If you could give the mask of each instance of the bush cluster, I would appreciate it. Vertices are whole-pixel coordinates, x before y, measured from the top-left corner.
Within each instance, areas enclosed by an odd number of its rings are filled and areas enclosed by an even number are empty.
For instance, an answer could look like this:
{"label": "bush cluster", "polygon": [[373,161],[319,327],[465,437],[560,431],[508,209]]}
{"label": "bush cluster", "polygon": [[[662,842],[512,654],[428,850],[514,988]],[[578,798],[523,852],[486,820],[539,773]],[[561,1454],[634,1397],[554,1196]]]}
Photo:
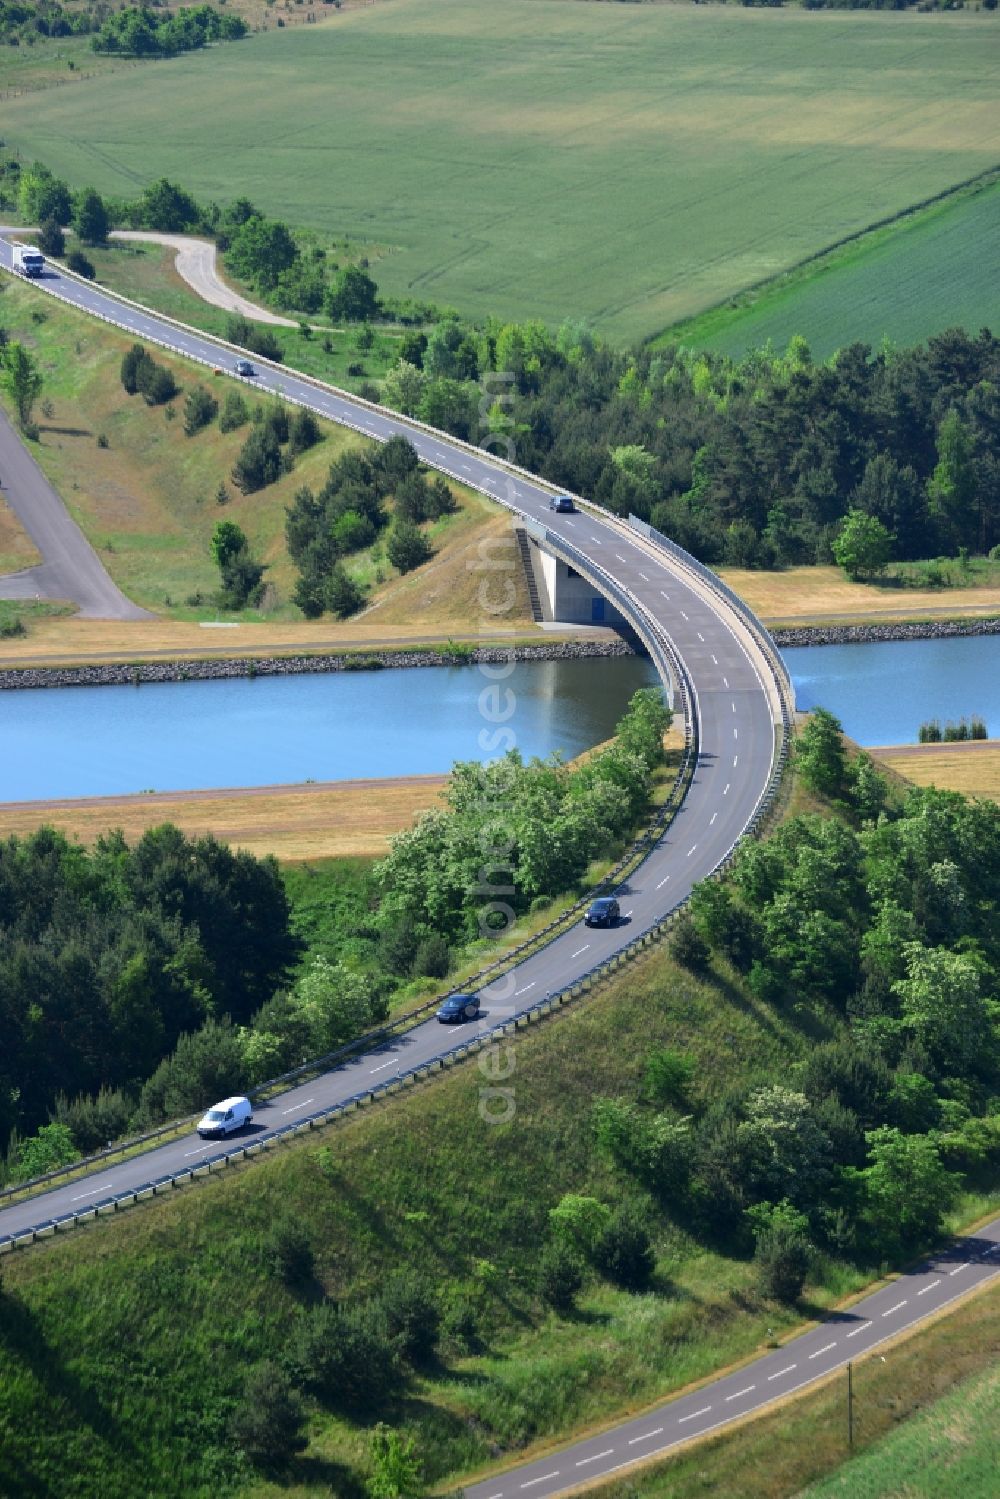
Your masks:
{"label": "bush cluster", "polygon": [[171,371],[165,366],[158,364],[144,347],[137,343],[122,358],[120,373],[122,386],[129,395],[141,393],[148,405],[166,404],[178,394],[178,387]]}

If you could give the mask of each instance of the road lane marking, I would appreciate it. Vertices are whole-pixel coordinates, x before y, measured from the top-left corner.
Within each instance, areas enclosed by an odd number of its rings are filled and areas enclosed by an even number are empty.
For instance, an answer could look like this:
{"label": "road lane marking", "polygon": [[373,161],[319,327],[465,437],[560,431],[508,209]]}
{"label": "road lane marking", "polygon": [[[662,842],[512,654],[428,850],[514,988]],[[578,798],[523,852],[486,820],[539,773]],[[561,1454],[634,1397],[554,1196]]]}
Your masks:
{"label": "road lane marking", "polygon": [[786,1374],[793,1371],[798,1365],[794,1363],[791,1365],[787,1366],[783,1369],[775,1373],[768,1377],[768,1382],[772,1382],[774,1380],[782,1377]]}
{"label": "road lane marking", "polygon": [[810,1360],[814,1359],[836,1347],[836,1341],[834,1341],[809,1355]]}
{"label": "road lane marking", "polygon": [[205,1144],[190,1151],[184,1153],[185,1158],[202,1153],[211,1148],[211,1144]]}
{"label": "road lane marking", "polygon": [[680,612],[682,618],[687,622],[689,617],[682,609]]}
{"label": "road lane marking", "polygon": [[714,812],[710,820],[710,826],[713,825],[718,815],[718,811]]}
{"label": "road lane marking", "polygon": [[953,1276],[968,1267],[968,1261],[956,1267],[948,1272],[949,1277]]}
{"label": "road lane marking", "polygon": [[707,1406],[691,1414],[678,1419],[678,1425],[697,1418],[711,1412],[712,1406]]}
{"label": "road lane marking", "polygon": [[729,684],[727,676],[723,676],[723,684],[726,689],[729,689]]}
{"label": "road lane marking", "polygon": [[649,582],[650,580],[646,574],[639,572],[639,577],[644,581]]}
{"label": "road lane marking", "polygon": [[305,1107],[314,1102],[314,1098],[310,1098],[281,1112],[286,1115],[297,1111]]}
{"label": "road lane marking", "polygon": [[921,1296],[934,1289],[942,1283],[941,1279],[939,1278],[921,1289],[917,1294]]}
{"label": "road lane marking", "polygon": [[555,1471],[525,1482],[520,1485],[521,1489],[529,1488],[539,1483],[545,1482],[559,1476],[559,1470],[553,1470]]}
{"label": "road lane marking", "polygon": [[736,768],[738,764],[738,755],[735,755],[733,759],[733,768]]}
{"label": "road lane marking", "polygon": [[736,711],[736,706],[735,701],[732,701],[731,704],[732,711],[735,715]]}
{"label": "road lane marking", "polygon": [[571,955],[571,959],[579,956],[588,949],[590,944],[588,943],[575,952]]}
{"label": "road lane marking", "polygon": [[370,1075],[379,1072],[399,1061],[397,1058],[393,1057],[386,1062],[375,1068],[370,1070]]}
{"label": "road lane marking", "polygon": [[661,1426],[628,1440],[628,1445],[634,1445],[643,1441],[649,1440],[663,1433],[664,1428]]}
{"label": "road lane marking", "polygon": [[631,908],[623,913],[624,917],[627,918],[631,917],[633,913]]}
{"label": "road lane marking", "polygon": [[658,890],[660,889],[670,880],[671,876],[668,874],[654,887]]}
{"label": "road lane marking", "polygon": [[695,851],[697,847],[697,843],[690,848],[686,857],[690,857]]}
{"label": "road lane marking", "polygon": [[613,1455],[614,1449],[612,1448],[603,1451],[591,1457],[577,1461],[575,1466],[580,1467],[605,1458],[610,1455]]}
{"label": "road lane marking", "polygon": [[695,633],[697,633],[699,641],[704,642],[704,637],[700,631]]}
{"label": "road lane marking", "polygon": [[883,1318],[893,1314],[894,1313],[899,1310],[907,1304],[907,1300],[904,1299],[892,1307],[881,1314]]}
{"label": "road lane marking", "polygon": [[86,1199],[110,1188],[113,1184],[110,1180],[90,1190],[71,1199],[73,1202]]}
{"label": "road lane marking", "polygon": [[620,554],[616,553],[615,555],[618,560],[626,564],[626,558]]}
{"label": "road lane marking", "polygon": [[533,981],[515,992],[515,997],[527,992],[530,988],[534,987],[537,981]]}
{"label": "road lane marking", "polygon": [[725,1397],[727,1403],[743,1397],[755,1390],[757,1385],[753,1384],[735,1393]]}
{"label": "road lane marking", "polygon": [[590,538],[592,543],[599,545],[601,544],[601,539],[593,536]]}
{"label": "road lane marking", "polygon": [[871,1319],[845,1335],[849,1338],[853,1338],[866,1330],[873,1325]]}
{"label": "road lane marking", "polygon": [[666,591],[660,589],[661,596],[669,600],[670,596]]}
{"label": "road lane marking", "polygon": [[718,665],[717,657],[716,657],[713,653],[711,657],[713,664]]}
{"label": "road lane marking", "polygon": [[733,731],[734,739],[738,739],[738,728],[734,727]]}

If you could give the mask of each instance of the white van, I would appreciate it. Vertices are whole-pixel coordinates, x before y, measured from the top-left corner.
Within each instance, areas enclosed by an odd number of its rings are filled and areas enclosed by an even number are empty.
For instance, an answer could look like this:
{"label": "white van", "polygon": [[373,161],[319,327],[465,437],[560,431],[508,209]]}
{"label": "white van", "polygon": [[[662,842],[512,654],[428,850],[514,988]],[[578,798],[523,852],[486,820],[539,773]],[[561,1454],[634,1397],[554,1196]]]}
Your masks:
{"label": "white van", "polygon": [[215,1105],[206,1113],[197,1126],[197,1132],[203,1138],[214,1136],[226,1136],[252,1122],[252,1108],[249,1100],[245,1097],[231,1097]]}

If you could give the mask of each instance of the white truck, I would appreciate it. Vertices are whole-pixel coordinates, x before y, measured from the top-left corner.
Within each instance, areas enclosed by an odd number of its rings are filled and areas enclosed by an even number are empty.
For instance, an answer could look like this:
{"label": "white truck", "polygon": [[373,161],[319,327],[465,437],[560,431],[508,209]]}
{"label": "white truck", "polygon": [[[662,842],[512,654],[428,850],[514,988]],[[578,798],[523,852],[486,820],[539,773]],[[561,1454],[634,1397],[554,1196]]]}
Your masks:
{"label": "white truck", "polygon": [[37,248],[19,243],[14,243],[12,247],[14,270],[24,276],[33,278],[42,276],[45,266],[45,258]]}

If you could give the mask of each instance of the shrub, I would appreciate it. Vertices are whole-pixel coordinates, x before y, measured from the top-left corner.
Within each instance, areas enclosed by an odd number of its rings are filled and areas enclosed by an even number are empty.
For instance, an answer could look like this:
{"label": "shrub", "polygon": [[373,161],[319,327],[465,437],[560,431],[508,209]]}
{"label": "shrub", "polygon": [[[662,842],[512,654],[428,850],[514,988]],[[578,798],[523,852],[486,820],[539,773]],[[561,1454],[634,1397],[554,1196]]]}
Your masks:
{"label": "shrub", "polygon": [[364,593],[361,587],[346,571],[339,562],[333,568],[326,582],[324,590],[324,606],[339,617],[344,618],[358,611],[364,603]]}
{"label": "shrub", "polygon": [[253,1465],[266,1470],[280,1469],[308,1444],[304,1432],[304,1411],[286,1371],[272,1362],[266,1362],[249,1371],[243,1395],[230,1418],[229,1433],[235,1445]]}
{"label": "shrub", "polygon": [[683,911],[676,921],[670,944],[670,951],[675,960],[683,967],[694,972],[699,972],[707,968],[710,956],[710,951],[689,912]]}
{"label": "shrub", "polygon": [[396,1391],[400,1382],[398,1347],[390,1335],[384,1310],[374,1302],[343,1309],[325,1301],[305,1313],[293,1341],[290,1356],[292,1370],[305,1386],[332,1403],[353,1411],[379,1410]]}
{"label": "shrub", "polygon": [[433,1355],[436,1349],[441,1325],[441,1314],[434,1294],[429,1284],[419,1273],[412,1270],[400,1270],[390,1277],[380,1298],[381,1305],[389,1335],[394,1339],[402,1356],[414,1364],[426,1363]]}
{"label": "shrub", "polygon": [[429,559],[432,554],[431,545],[413,522],[404,517],[398,517],[394,523],[387,540],[386,551],[390,562],[401,573],[406,573],[421,565]]}
{"label": "shrub", "polygon": [[85,1154],[89,1154],[126,1135],[134,1104],[122,1090],[102,1087],[96,1096],[81,1096],[71,1100],[61,1093],[56,1098],[53,1112],[55,1121],[68,1127],[79,1150]]}
{"label": "shrub", "polygon": [[686,1105],[689,1088],[695,1073],[695,1064],[692,1058],[685,1054],[669,1048],[657,1048],[647,1056],[644,1078],[644,1090],[647,1097],[654,1101],[672,1103],[682,1106]]}
{"label": "shrub", "polygon": [[72,250],[66,259],[66,265],[69,270],[88,280],[94,280],[96,273],[93,264],[83,253],[77,250]]}
{"label": "shrub", "polygon": [[312,412],[306,408],[299,407],[291,420],[288,440],[293,454],[298,454],[307,450],[321,441],[322,433],[318,423]]}
{"label": "shrub", "polygon": [[554,1240],[544,1248],[539,1258],[536,1279],[536,1288],[541,1299],[558,1311],[566,1311],[572,1308],[575,1297],[583,1283],[582,1265],[579,1258],[563,1241]]}
{"label": "shrub", "polygon": [[184,407],[184,430],[186,435],[192,436],[213,421],[218,412],[218,402],[205,387],[199,385],[190,391],[186,397]]}
{"label": "shrub", "polygon": [[224,433],[236,430],[247,422],[249,415],[248,407],[239,389],[235,388],[230,388],[226,395],[219,419],[220,431]]}
{"label": "shrub", "polygon": [[763,1203],[749,1209],[747,1215],[755,1232],[756,1246],[755,1258],[761,1290],[766,1296],[787,1302],[795,1302],[801,1294],[810,1263],[811,1253],[806,1216],[784,1201],[777,1205]]}
{"label": "shrub", "polygon": [[246,494],[255,492],[275,482],[282,472],[281,454],[278,442],[272,432],[263,426],[255,426],[244,442],[232,471],[232,479],[237,488]]}
{"label": "shrub", "polygon": [[65,237],[63,229],[56,219],[48,218],[40,224],[37,239],[38,245],[43,254],[50,257],[61,258],[65,252]]}
{"label": "shrub", "polygon": [[269,1268],[286,1286],[297,1287],[310,1283],[314,1272],[314,1254],[308,1238],[304,1230],[296,1220],[289,1218],[280,1218],[272,1227],[263,1245],[265,1262]]}
{"label": "shrub", "polygon": [[418,944],[411,969],[418,976],[442,979],[447,975],[451,964],[451,951],[446,941],[440,934],[434,933]]}
{"label": "shrub", "polygon": [[655,1256],[649,1233],[635,1214],[628,1209],[622,1209],[614,1215],[596,1242],[593,1256],[596,1267],[607,1278],[624,1289],[638,1291],[647,1287],[655,1266]]}

